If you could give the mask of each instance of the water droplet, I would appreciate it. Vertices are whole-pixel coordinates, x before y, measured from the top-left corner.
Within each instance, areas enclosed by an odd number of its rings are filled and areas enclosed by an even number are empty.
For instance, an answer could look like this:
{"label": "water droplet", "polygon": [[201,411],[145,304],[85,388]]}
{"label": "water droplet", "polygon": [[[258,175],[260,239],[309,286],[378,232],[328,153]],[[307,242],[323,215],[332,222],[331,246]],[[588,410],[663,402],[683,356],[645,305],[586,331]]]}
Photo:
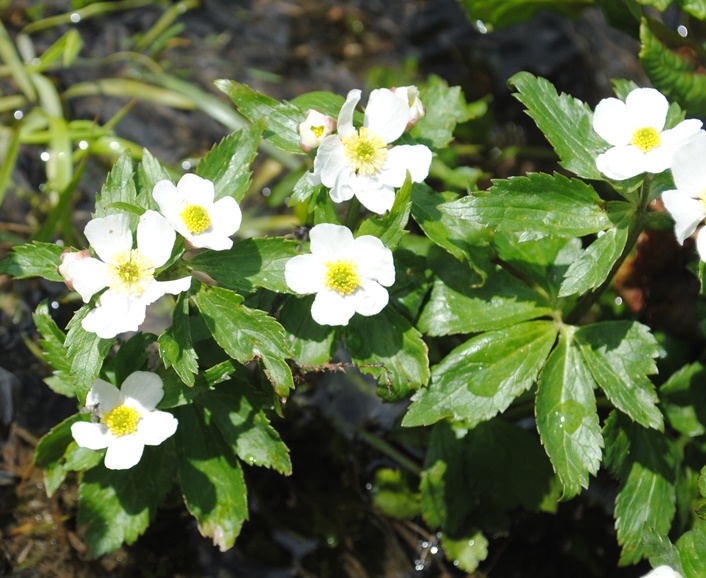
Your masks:
{"label": "water droplet", "polygon": [[81,140],[78,144],[79,149],[84,150],[86,150],[88,147],[89,146],[87,141],[83,140]]}
{"label": "water droplet", "polygon": [[688,35],[688,30],[684,25],[680,25],[677,29],[677,33],[682,37],[687,37]]}
{"label": "water droplet", "polygon": [[479,33],[484,34],[488,33],[488,28],[485,23],[481,20],[476,20],[474,24]]}
{"label": "water droplet", "polygon": [[432,555],[436,555],[438,552],[438,548],[437,546],[433,546],[430,548],[430,552]]}
{"label": "water droplet", "polygon": [[271,194],[271,189],[267,187],[266,187],[262,189],[262,195],[266,197],[269,197]]}
{"label": "water droplet", "polygon": [[190,161],[188,160],[184,160],[181,164],[182,169],[186,170],[190,170],[192,167],[192,165]]}
{"label": "water droplet", "polygon": [[115,141],[111,141],[109,146],[111,150],[117,151],[120,150],[120,146],[119,142]]}
{"label": "water droplet", "polygon": [[[59,304],[57,301],[53,301],[50,303],[50,307],[55,310],[59,309]],[[43,486],[40,482],[38,485],[39,490],[43,488]]]}
{"label": "water droplet", "polygon": [[615,304],[619,306],[620,305],[622,305],[623,301],[624,300],[620,297],[616,297],[615,300]]}
{"label": "water droplet", "polygon": [[24,112],[20,110],[15,110],[17,111],[14,111],[13,115],[16,120],[20,120],[23,118],[24,114]]}
{"label": "water droplet", "polygon": [[70,21],[73,23],[77,23],[81,21],[81,15],[77,13],[72,13],[70,16]]}
{"label": "water droplet", "polygon": [[40,159],[45,162],[48,162],[50,159],[50,153],[46,151],[43,151],[40,155]]}
{"label": "water droplet", "polygon": [[373,487],[371,483],[367,483],[365,484],[365,488],[367,491],[371,491]]}

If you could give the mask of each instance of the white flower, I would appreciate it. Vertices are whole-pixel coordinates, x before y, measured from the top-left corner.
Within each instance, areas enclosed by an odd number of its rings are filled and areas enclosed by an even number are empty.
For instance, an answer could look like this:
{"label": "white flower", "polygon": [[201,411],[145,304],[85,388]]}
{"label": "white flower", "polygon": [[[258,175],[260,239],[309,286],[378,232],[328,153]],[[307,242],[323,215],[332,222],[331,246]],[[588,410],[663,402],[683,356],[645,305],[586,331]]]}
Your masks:
{"label": "white flower", "polygon": [[110,469],[129,469],[140,461],[145,445],[157,446],[176,432],[178,421],[172,414],[154,409],[164,395],[162,381],[156,373],[137,371],[127,377],[119,390],[111,384],[100,379],[96,379],[86,398],[86,408],[90,409],[93,415],[98,415],[100,421],[96,423],[82,421],[74,423],[71,427],[72,436],[79,446],[93,450],[107,449],[105,457],[105,466]]}
{"label": "white flower", "polygon": [[677,572],[668,566],[662,565],[657,567],[652,570],[647,574],[642,577],[644,578],[682,578],[681,574]]}
{"label": "white flower", "polygon": [[189,289],[191,281],[190,277],[161,282],[154,279],[154,271],[166,263],[170,256],[175,239],[175,232],[165,218],[155,211],[146,211],[140,218],[137,230],[137,248],[133,248],[133,237],[130,228],[130,216],[126,213],[118,213],[91,220],[86,226],[84,233],[99,259],[91,257],[64,259],[62,275],[75,289],[86,303],[100,290],[108,288],[100,297],[96,308],[89,312],[82,322],[83,329],[104,338],[111,338],[120,333],[137,330],[145,318],[147,306],[167,293],[176,294]]}
{"label": "white flower", "polygon": [[294,291],[301,294],[317,293],[311,311],[314,320],[321,325],[347,325],[354,312],[368,317],[377,314],[387,305],[389,297],[386,288],[394,284],[395,274],[392,252],[377,238],[368,234],[355,239],[347,227],[330,224],[318,224],[310,230],[310,254],[299,255],[289,260],[285,266],[285,279],[288,286]]}
{"label": "white flower", "polygon": [[184,174],[176,186],[170,180],[162,180],[155,184],[152,194],[159,206],[161,211],[175,230],[183,236],[192,247],[220,250],[231,249],[233,242],[229,237],[239,229],[243,214],[234,198],[226,196],[214,202],[214,187],[213,183],[194,174]]}
{"label": "white flower", "polygon": [[[662,199],[666,208],[675,220],[675,234],[679,243],[683,244],[684,240],[693,234],[697,227],[706,217],[706,166],[703,161],[706,157],[706,135],[705,131],[700,131],[675,153],[673,162],[672,171],[676,189],[662,192]],[[697,249],[702,260],[706,261],[706,233],[702,227],[697,236],[696,243]]]}
{"label": "white flower", "polygon": [[596,162],[597,168],[610,179],[623,180],[644,173],[659,173],[671,167],[673,154],[683,141],[694,135],[702,127],[702,121],[695,119],[689,119],[681,122],[673,129],[663,131],[669,107],[667,99],[657,90],[650,88],[642,88],[631,91],[624,102],[616,98],[607,98],[597,104],[593,119],[593,129],[613,147],[597,157]]}
{"label": "white flower", "polygon": [[322,183],[331,189],[330,196],[334,202],[347,201],[355,195],[365,208],[382,215],[394,205],[394,188],[402,186],[409,170],[413,182],[421,182],[427,177],[432,157],[430,149],[423,145],[404,145],[388,148],[388,144],[399,138],[403,133],[410,117],[408,104],[387,89],[376,89],[371,92],[365,113],[363,126],[357,130],[353,127],[353,114],[362,92],[356,89],[350,91],[338,117],[338,133],[329,136],[322,141],[314,161],[314,170],[310,178],[314,184]]}
{"label": "white flower", "polygon": [[394,87],[390,90],[399,98],[400,98],[408,104],[409,108],[409,119],[405,130],[407,131],[414,127],[418,121],[425,116],[425,108],[419,97],[419,89],[414,85],[408,85],[410,86]]}
{"label": "white flower", "polygon": [[313,109],[308,109],[305,121],[299,124],[298,129],[300,137],[300,148],[307,153],[318,147],[323,139],[332,134],[336,129],[336,120],[331,117]]}

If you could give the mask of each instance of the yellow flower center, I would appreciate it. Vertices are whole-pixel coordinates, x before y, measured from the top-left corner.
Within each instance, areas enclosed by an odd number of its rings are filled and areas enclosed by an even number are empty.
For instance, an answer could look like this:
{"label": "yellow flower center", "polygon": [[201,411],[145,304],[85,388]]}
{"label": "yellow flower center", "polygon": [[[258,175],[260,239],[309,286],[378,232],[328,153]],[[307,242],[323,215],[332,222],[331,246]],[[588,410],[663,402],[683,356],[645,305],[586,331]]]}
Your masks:
{"label": "yellow flower center", "polygon": [[187,204],[179,215],[187,228],[192,234],[200,234],[211,226],[211,221],[207,212],[202,206]]}
{"label": "yellow flower center", "polygon": [[659,131],[652,127],[644,127],[636,130],[633,134],[631,141],[631,143],[645,153],[657,147],[661,144],[661,140]]}
{"label": "yellow flower center", "polygon": [[154,279],[154,266],[150,259],[141,253],[136,249],[130,249],[122,252],[116,255],[110,264],[108,273],[110,278],[110,282],[109,287],[119,293],[132,296],[140,296],[146,288]]}
{"label": "yellow flower center", "polygon": [[141,417],[139,413],[136,409],[128,407],[124,405],[119,405],[108,413],[104,413],[101,422],[106,424],[112,434],[117,437],[136,433],[137,429],[137,425]]}
{"label": "yellow flower center", "polygon": [[354,292],[360,284],[360,278],[357,272],[357,265],[351,260],[344,259],[332,262],[326,262],[325,265],[327,269],[324,282],[325,287],[336,291],[342,295],[348,295]]}
{"label": "yellow flower center", "polygon": [[311,129],[312,131],[315,135],[317,139],[320,139],[325,129],[323,125],[321,126],[312,126]]}
{"label": "yellow flower center", "polygon": [[361,127],[358,133],[354,133],[349,136],[342,139],[346,156],[348,160],[353,166],[357,174],[361,174],[365,176],[371,176],[377,173],[382,167],[386,159],[388,150],[384,141],[381,137],[364,127]]}

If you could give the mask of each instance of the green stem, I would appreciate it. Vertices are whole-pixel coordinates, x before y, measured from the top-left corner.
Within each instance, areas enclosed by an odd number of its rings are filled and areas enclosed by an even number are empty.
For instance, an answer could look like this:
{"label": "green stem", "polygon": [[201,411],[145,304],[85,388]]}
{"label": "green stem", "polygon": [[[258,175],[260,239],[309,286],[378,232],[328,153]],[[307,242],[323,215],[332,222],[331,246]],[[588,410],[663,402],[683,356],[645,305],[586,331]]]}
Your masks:
{"label": "green stem", "polygon": [[384,440],[364,430],[360,430],[356,433],[370,445],[390,457],[400,465],[420,477],[423,469],[416,463],[404,455]]}

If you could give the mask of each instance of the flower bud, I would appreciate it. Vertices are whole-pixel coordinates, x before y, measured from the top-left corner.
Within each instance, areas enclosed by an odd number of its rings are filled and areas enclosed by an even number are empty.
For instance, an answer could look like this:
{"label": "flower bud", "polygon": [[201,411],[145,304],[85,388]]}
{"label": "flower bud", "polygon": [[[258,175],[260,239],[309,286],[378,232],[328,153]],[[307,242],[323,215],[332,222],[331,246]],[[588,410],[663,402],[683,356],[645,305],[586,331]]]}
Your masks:
{"label": "flower bud", "polygon": [[60,254],[61,262],[58,268],[58,272],[64,279],[65,284],[70,290],[74,290],[73,281],[71,270],[73,263],[91,257],[89,250],[85,249],[77,252],[71,249],[67,249]]}
{"label": "flower bud", "polygon": [[410,86],[396,87],[392,88],[391,92],[406,102],[410,108],[410,116],[405,130],[407,131],[411,130],[421,118],[423,118],[425,114],[425,108],[419,97],[419,89],[414,85],[408,85]]}
{"label": "flower bud", "polygon": [[300,148],[305,152],[309,152],[316,148],[321,144],[322,140],[331,134],[336,130],[336,120],[332,117],[323,114],[313,109],[307,110],[307,116],[305,121],[299,124],[298,129],[300,137]]}

